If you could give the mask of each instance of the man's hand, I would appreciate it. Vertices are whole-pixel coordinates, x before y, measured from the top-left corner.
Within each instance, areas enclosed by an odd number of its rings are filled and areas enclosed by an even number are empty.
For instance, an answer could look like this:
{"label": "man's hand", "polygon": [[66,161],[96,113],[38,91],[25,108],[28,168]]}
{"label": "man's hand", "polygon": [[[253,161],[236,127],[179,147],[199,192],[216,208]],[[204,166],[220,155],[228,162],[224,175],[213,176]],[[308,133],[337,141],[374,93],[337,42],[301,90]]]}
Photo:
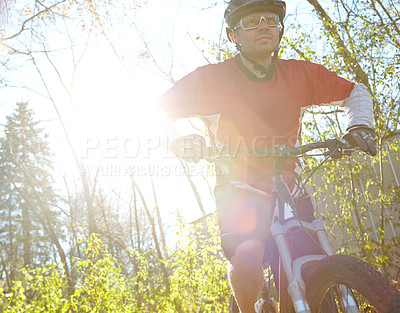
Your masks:
{"label": "man's hand", "polygon": [[206,156],[207,148],[205,139],[202,135],[192,134],[178,138],[172,141],[170,147],[172,152],[177,156],[189,162],[193,162],[198,163],[200,159]]}
{"label": "man's hand", "polygon": [[346,133],[344,134],[343,138],[350,143],[353,147],[359,147],[362,151],[374,156],[377,154],[376,141],[376,135],[375,131],[371,128],[363,125],[357,125],[359,126],[354,126],[348,129]]}

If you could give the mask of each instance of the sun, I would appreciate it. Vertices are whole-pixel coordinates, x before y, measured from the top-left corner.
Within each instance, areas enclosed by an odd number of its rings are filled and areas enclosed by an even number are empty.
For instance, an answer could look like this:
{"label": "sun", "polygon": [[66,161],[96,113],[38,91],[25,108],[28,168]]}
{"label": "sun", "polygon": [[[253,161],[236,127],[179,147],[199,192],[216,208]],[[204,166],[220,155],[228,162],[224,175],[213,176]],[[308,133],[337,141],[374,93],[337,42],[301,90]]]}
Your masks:
{"label": "sun", "polygon": [[[103,63],[104,55],[100,57],[94,56],[87,61],[76,78],[73,94],[75,119],[79,133],[81,148],[81,156],[90,173],[98,180],[100,185],[117,190],[128,190],[124,193],[129,196],[129,179],[132,174],[145,193],[149,194],[148,198],[153,198],[150,182],[150,176],[154,179],[160,204],[165,212],[176,212],[176,208],[197,207],[196,199],[180,162],[164,145],[168,135],[166,131],[168,122],[166,115],[158,106],[158,100],[162,93],[172,84],[159,77],[139,68],[134,73],[126,71],[118,62],[113,63],[111,56]],[[203,203],[209,211],[213,209],[213,199],[210,192],[211,188],[205,180],[207,168],[203,168],[201,164],[189,164],[189,170],[202,198]],[[178,130],[184,135],[193,131],[188,124],[178,122]],[[186,213],[190,221],[199,217],[200,210],[196,209]]]}
{"label": "sun", "polygon": [[[158,98],[170,84],[155,75],[150,74],[145,68],[138,67],[135,71],[129,72],[116,59],[114,54],[107,55],[104,48],[101,55],[90,55],[78,73],[73,87],[73,113],[83,144],[87,141],[111,144],[122,144],[140,140],[148,142],[152,140],[158,140],[158,136],[162,133],[162,127],[165,123],[165,118],[158,106]],[[107,58],[107,62],[102,61]]]}

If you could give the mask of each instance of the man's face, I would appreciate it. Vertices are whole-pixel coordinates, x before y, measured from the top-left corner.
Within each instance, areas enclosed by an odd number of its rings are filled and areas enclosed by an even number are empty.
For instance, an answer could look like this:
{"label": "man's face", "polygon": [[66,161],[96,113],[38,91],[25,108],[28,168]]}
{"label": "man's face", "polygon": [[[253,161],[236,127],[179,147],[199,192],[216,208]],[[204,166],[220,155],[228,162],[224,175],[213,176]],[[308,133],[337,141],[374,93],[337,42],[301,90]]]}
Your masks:
{"label": "man's face", "polygon": [[[279,41],[279,27],[275,26],[268,26],[266,22],[262,20],[260,25],[256,29],[245,30],[240,27],[233,33],[237,41],[242,47],[245,52],[249,55],[255,58],[262,57],[266,55],[272,55],[270,54],[278,49]],[[269,12],[264,11],[250,14],[243,18],[247,18],[257,16],[268,16]]]}

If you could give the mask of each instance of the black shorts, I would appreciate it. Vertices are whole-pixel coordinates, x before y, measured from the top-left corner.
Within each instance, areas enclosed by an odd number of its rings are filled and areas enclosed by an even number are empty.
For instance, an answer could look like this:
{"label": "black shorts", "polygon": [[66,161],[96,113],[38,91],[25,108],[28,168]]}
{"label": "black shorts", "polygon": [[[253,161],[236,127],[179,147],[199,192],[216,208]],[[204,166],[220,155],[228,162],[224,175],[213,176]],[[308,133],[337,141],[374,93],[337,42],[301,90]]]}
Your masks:
{"label": "black shorts", "polygon": [[[268,258],[268,253],[271,253],[269,246],[273,246],[270,231],[273,209],[275,202],[272,196],[264,195],[251,190],[239,188],[232,185],[226,185],[221,187],[216,195],[217,215],[221,236],[221,245],[224,253],[228,260],[233,256],[237,248],[242,242],[252,239],[257,239],[263,242],[267,246],[265,258]],[[298,213],[301,219],[309,222],[315,219],[313,213],[313,208],[310,196],[306,195],[305,196],[295,200]]]}

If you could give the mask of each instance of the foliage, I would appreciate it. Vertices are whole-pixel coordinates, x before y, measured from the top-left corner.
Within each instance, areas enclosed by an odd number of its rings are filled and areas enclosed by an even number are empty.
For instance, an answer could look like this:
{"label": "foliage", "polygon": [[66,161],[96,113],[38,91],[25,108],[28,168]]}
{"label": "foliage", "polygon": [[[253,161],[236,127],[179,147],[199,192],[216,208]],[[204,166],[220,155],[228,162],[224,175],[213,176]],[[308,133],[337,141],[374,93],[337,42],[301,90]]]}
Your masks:
{"label": "foliage", "polygon": [[63,290],[66,286],[66,281],[61,275],[59,270],[54,264],[50,264],[47,266],[34,269],[22,269],[23,279],[20,281],[13,281],[12,292],[8,293],[4,292],[4,290],[0,290],[2,298],[2,307],[5,312],[57,312],[64,306],[65,302],[63,298]]}
{"label": "foliage", "polygon": [[180,224],[180,230],[177,245],[179,247],[169,263],[169,267],[173,270],[171,277],[171,297],[180,304],[184,312],[224,312],[228,306],[228,301],[230,294],[229,286],[226,277],[226,262],[220,249],[219,234],[216,218],[213,214],[210,218],[191,227],[187,228],[181,219]]}
{"label": "foliage", "polygon": [[21,269],[22,279],[14,281],[11,290],[7,291],[0,289],[0,298],[3,312],[160,312],[226,312],[230,291],[225,275],[225,263],[219,248],[219,237],[214,216],[202,225],[190,226],[185,225],[182,219],[176,249],[169,260],[165,262],[170,273],[169,283],[167,288],[157,268],[157,263],[163,261],[154,259],[154,254],[150,251],[144,252],[132,251],[131,255],[138,263],[139,271],[132,275],[125,275],[117,260],[113,258],[99,238],[97,234],[92,234],[88,240],[84,258],[76,260],[75,265],[79,275],[74,293],[70,296],[65,292],[67,287],[65,276],[59,266],[52,264],[34,269]]}

